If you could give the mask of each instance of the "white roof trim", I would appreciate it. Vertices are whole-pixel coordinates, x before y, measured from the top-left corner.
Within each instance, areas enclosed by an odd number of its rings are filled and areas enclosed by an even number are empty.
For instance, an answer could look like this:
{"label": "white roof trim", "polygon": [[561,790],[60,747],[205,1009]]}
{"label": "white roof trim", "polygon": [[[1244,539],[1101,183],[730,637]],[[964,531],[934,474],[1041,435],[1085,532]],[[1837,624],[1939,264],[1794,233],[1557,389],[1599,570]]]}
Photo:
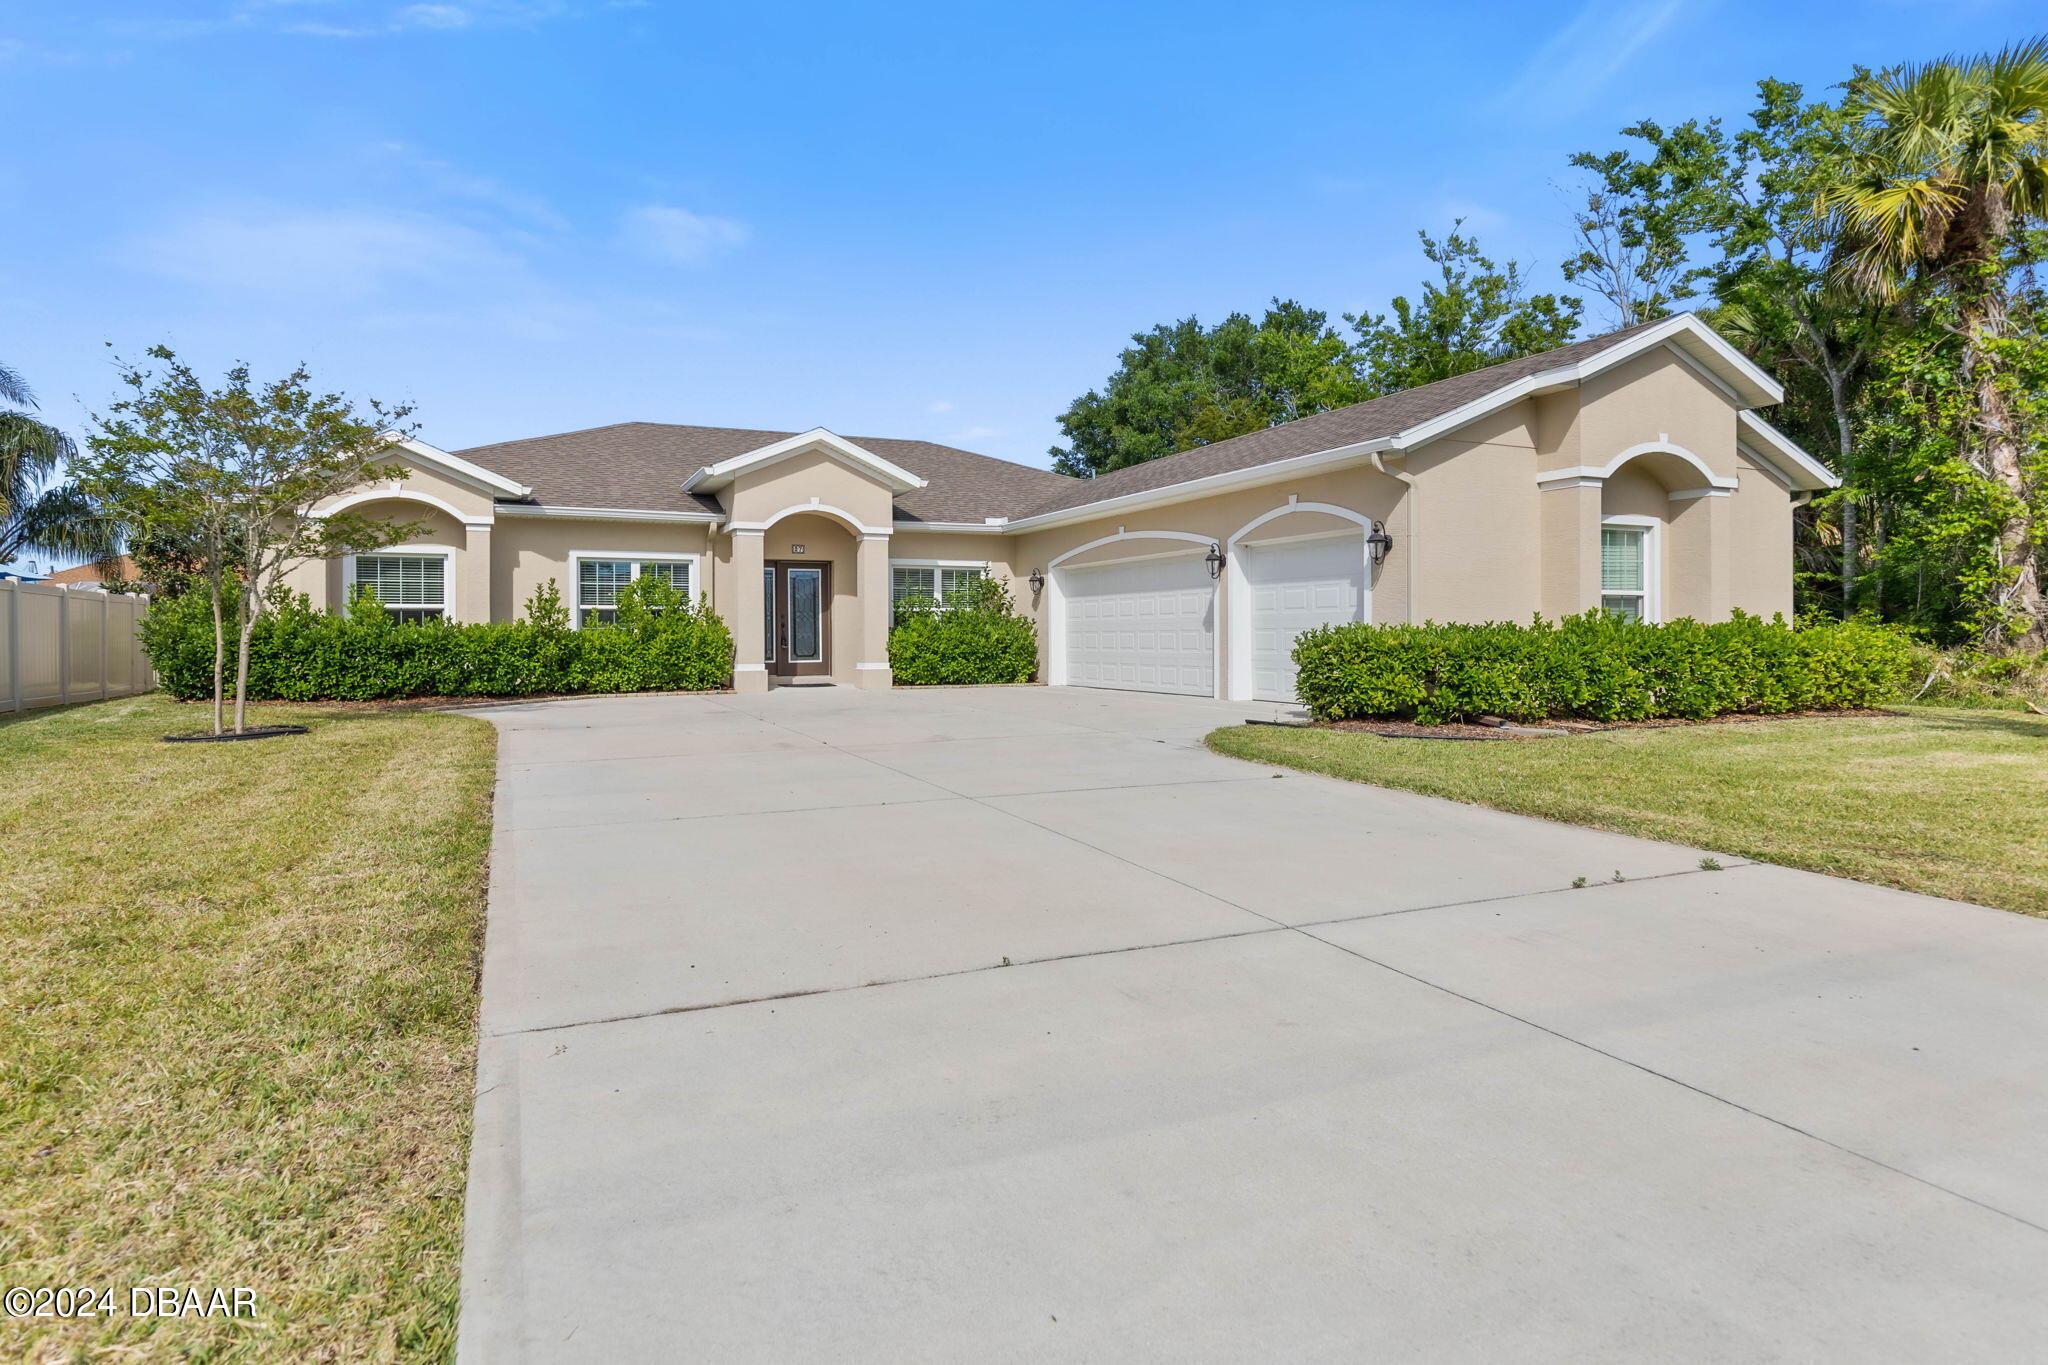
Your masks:
{"label": "white roof trim", "polygon": [[1346,463],[1392,447],[1392,438],[1349,445],[1231,471],[1011,521],[1004,530],[1018,532],[1069,524],[1116,512],[1166,504],[1230,489],[1277,481],[1315,469]]}
{"label": "white roof trim", "polygon": [[[1534,394],[1578,385],[1597,374],[1660,347],[1668,347],[1729,390],[1739,404],[1775,403],[1783,397],[1782,387],[1692,314],[1681,312],[1579,362],[1536,373],[1497,388],[1456,409],[1385,438],[1375,439],[1011,521],[1008,530],[1019,531],[1070,523],[1109,512],[1171,502],[1242,485],[1249,485],[1378,453],[1403,454]],[[1773,432],[1777,440],[1796,450]]]}
{"label": "white roof trim", "polygon": [[1731,490],[1737,487],[1737,478],[1715,475],[1705,461],[1685,448],[1667,441],[1643,442],[1624,450],[1603,466],[1576,466],[1539,472],[1536,477],[1538,485],[1582,486],[1589,483],[1602,483],[1630,461],[1643,455],[1662,454],[1673,456],[1689,466],[1702,477],[1709,488]]}
{"label": "white roof trim", "polygon": [[877,479],[896,494],[926,487],[927,481],[821,426],[696,471],[683,484],[686,491],[713,491],[729,485],[736,476],[812,450],[821,450],[836,459]]}
{"label": "white roof trim", "polygon": [[618,520],[648,522],[677,522],[718,524],[724,521],[724,515],[706,510],[671,510],[562,506],[501,503],[496,506],[497,515],[511,517],[546,517],[582,520]]}
{"label": "white roof trim", "polygon": [[950,534],[1002,534],[1011,529],[1009,521],[1005,518],[991,518],[978,522],[926,522],[910,520],[894,520],[894,529],[899,532],[926,532]]}
{"label": "white roof trim", "polygon": [[1770,465],[1797,490],[1816,491],[1841,486],[1841,479],[1770,424],[1753,413],[1745,411],[1738,416],[1738,446]]}
{"label": "white roof trim", "polygon": [[1675,315],[1578,363],[1532,374],[1488,393],[1459,408],[1399,433],[1389,445],[1405,450],[1434,439],[1533,394],[1580,385],[1596,375],[1659,347],[1669,347],[1717,382],[1735,401],[1747,407],[1776,403],[1783,398],[1783,387],[1690,313]]}
{"label": "white roof trim", "polygon": [[395,448],[416,459],[436,467],[460,480],[498,494],[519,498],[531,496],[531,488],[412,437],[385,433]]}
{"label": "white roof trim", "polygon": [[893,534],[893,526],[868,526],[852,513],[833,505],[825,504],[815,498],[806,503],[790,505],[762,520],[729,522],[728,529],[735,533],[762,533],[788,517],[809,513],[821,514],[834,518],[864,538],[887,538]]}
{"label": "white roof trim", "polygon": [[445,513],[465,527],[487,527],[493,524],[493,516],[489,513],[478,515],[466,513],[441,498],[428,493],[399,486],[380,485],[361,489],[341,497],[325,506],[311,511],[310,515],[317,518],[326,518],[362,504],[377,501],[409,501],[431,506]]}

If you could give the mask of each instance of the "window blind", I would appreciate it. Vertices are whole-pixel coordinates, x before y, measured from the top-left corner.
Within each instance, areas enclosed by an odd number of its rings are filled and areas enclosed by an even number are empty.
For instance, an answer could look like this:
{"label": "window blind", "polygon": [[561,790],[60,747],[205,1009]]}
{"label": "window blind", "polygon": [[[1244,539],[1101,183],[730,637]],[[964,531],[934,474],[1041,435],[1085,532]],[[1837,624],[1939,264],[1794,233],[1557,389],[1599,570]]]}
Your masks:
{"label": "window blind", "polygon": [[439,556],[363,555],[355,558],[355,587],[368,589],[386,606],[445,606],[445,559]]}

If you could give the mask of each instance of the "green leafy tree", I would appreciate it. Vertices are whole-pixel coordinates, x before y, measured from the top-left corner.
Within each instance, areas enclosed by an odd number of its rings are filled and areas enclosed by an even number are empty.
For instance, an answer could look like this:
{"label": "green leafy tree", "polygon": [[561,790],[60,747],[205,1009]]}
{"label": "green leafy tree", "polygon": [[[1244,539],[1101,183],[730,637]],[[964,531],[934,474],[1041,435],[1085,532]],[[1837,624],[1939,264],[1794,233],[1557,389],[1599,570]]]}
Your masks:
{"label": "green leafy tree", "polygon": [[1259,321],[1237,312],[1210,328],[1192,316],[1133,335],[1107,384],[1076,399],[1059,419],[1067,444],[1051,448],[1055,471],[1085,478],[1355,402],[1368,395],[1361,387],[1348,344],[1319,311],[1276,298]]}
{"label": "green leafy tree", "polygon": [[417,526],[376,521],[351,513],[314,515],[319,503],[374,481],[403,477],[404,467],[389,461],[410,410],[369,403],[364,410],[342,395],[318,393],[303,366],[267,384],[256,384],[247,365],[236,365],[214,389],[166,346],[147,352],[162,370],[124,364],[122,380],[129,393],[95,418],[86,456],[79,459],[79,482],[88,495],[140,538],[175,542],[195,559],[212,614],[214,637],[214,732],[222,732],[230,599],[235,639],[234,731],[245,729],[250,640],[279,576],[295,563],[384,547],[416,533]]}
{"label": "green leafy tree", "polygon": [[34,416],[35,402],[31,389],[15,371],[0,364],[0,446],[0,565],[32,552],[104,560],[119,553],[119,531],[82,492],[76,483],[58,479],[67,461],[75,454],[72,441],[60,430]]}
{"label": "green leafy tree", "polygon": [[1529,295],[1522,268],[1511,260],[1503,268],[1483,253],[1476,239],[1460,234],[1461,219],[1441,241],[1418,232],[1425,257],[1438,268],[1437,278],[1423,283],[1418,300],[1395,297],[1390,315],[1346,315],[1356,334],[1357,361],[1366,397],[1386,395],[1569,343],[1579,324],[1583,306],[1577,298],[1550,294]]}
{"label": "green leafy tree", "polygon": [[1842,246],[1841,277],[1883,298],[1934,300],[1952,311],[1969,402],[1954,415],[1958,455],[1977,477],[1995,486],[1997,572],[1975,617],[1985,645],[2048,646],[2048,606],[2041,579],[2040,434],[2029,428],[2027,338],[2013,326],[2013,269],[2030,256],[2031,230],[2048,217],[2048,38],[1992,54],[1931,62],[1858,78],[1851,83],[1849,104],[1867,135],[1846,175],[1819,195]]}

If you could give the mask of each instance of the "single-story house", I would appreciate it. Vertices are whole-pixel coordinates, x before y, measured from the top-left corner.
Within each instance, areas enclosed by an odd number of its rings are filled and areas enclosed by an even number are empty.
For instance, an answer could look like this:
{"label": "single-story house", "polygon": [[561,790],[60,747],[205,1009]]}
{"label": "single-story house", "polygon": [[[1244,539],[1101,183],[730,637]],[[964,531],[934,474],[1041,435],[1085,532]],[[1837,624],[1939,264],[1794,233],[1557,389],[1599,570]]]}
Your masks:
{"label": "single-story house", "polygon": [[531,592],[554,579],[578,623],[605,619],[622,583],[653,573],[710,602],[734,630],[740,690],[803,677],[887,688],[891,601],[914,593],[943,600],[972,575],[1003,575],[1038,623],[1046,682],[1247,699],[1293,699],[1292,640],[1317,623],[1516,620],[1604,609],[1651,620],[1791,612],[1793,509],[1837,479],[1755,413],[1783,396],[1779,385],[1696,318],[1682,314],[1084,480],[924,441],[634,422],[446,452],[414,439],[399,454],[406,476],[351,492],[316,510],[382,515],[423,528],[405,545],[295,569],[288,580],[319,604],[339,605],[361,584],[401,616],[514,620]]}
{"label": "single-story house", "polygon": [[123,555],[107,563],[90,563],[51,573],[47,581],[77,588],[102,587],[109,583],[131,584],[141,582],[141,572],[131,556]]}

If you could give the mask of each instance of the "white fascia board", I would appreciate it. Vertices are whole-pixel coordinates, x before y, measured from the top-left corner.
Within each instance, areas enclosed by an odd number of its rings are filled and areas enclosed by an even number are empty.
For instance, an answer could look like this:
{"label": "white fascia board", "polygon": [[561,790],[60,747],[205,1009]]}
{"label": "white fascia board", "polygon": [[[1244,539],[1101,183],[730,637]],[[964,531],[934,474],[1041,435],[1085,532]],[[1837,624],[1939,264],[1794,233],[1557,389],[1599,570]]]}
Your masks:
{"label": "white fascia board", "polygon": [[647,522],[674,522],[720,524],[725,520],[724,514],[706,511],[548,506],[501,503],[495,509],[500,517],[545,517],[580,520],[617,520]]}
{"label": "white fascia board", "polygon": [[504,496],[519,498],[531,496],[531,488],[412,437],[386,433],[395,448],[473,486]]}
{"label": "white fascia board", "polygon": [[1674,315],[1572,367],[1576,383],[1657,347],[1668,345],[1707,368],[1735,391],[1736,400],[1748,408],[1782,401],[1783,387],[1692,313]]}
{"label": "white fascia board", "polygon": [[1012,524],[1006,518],[993,518],[978,522],[929,522],[905,520],[894,520],[893,529],[898,532],[925,532],[955,534],[979,534],[1000,535],[1012,529]]}
{"label": "white fascia board", "polygon": [[1383,452],[1399,456],[1532,395],[1579,385],[1594,375],[1658,347],[1675,346],[1687,360],[1703,365],[1729,383],[1740,402],[1773,403],[1782,399],[1782,387],[1691,314],[1678,314],[1578,363],[1528,375],[1481,396],[1460,407],[1388,437],[1350,445],[1010,522],[1007,529],[1013,532],[1057,526],[1112,512],[1174,502],[1240,486],[1247,486]]}
{"label": "white fascia board", "polygon": [[1757,457],[1772,465],[1798,489],[1815,491],[1839,487],[1843,480],[1770,424],[1753,413],[1745,411],[1738,415],[1739,445]]}
{"label": "white fascia board", "polygon": [[872,476],[898,494],[925,487],[927,481],[821,426],[696,471],[683,484],[685,491],[712,491],[725,487],[738,475],[816,448]]}
{"label": "white fascia board", "polygon": [[1012,521],[1002,529],[1012,533],[1056,527],[1115,513],[1166,504],[1288,478],[1310,471],[1365,459],[1376,452],[1393,448],[1392,439],[1377,439],[1236,470]]}

